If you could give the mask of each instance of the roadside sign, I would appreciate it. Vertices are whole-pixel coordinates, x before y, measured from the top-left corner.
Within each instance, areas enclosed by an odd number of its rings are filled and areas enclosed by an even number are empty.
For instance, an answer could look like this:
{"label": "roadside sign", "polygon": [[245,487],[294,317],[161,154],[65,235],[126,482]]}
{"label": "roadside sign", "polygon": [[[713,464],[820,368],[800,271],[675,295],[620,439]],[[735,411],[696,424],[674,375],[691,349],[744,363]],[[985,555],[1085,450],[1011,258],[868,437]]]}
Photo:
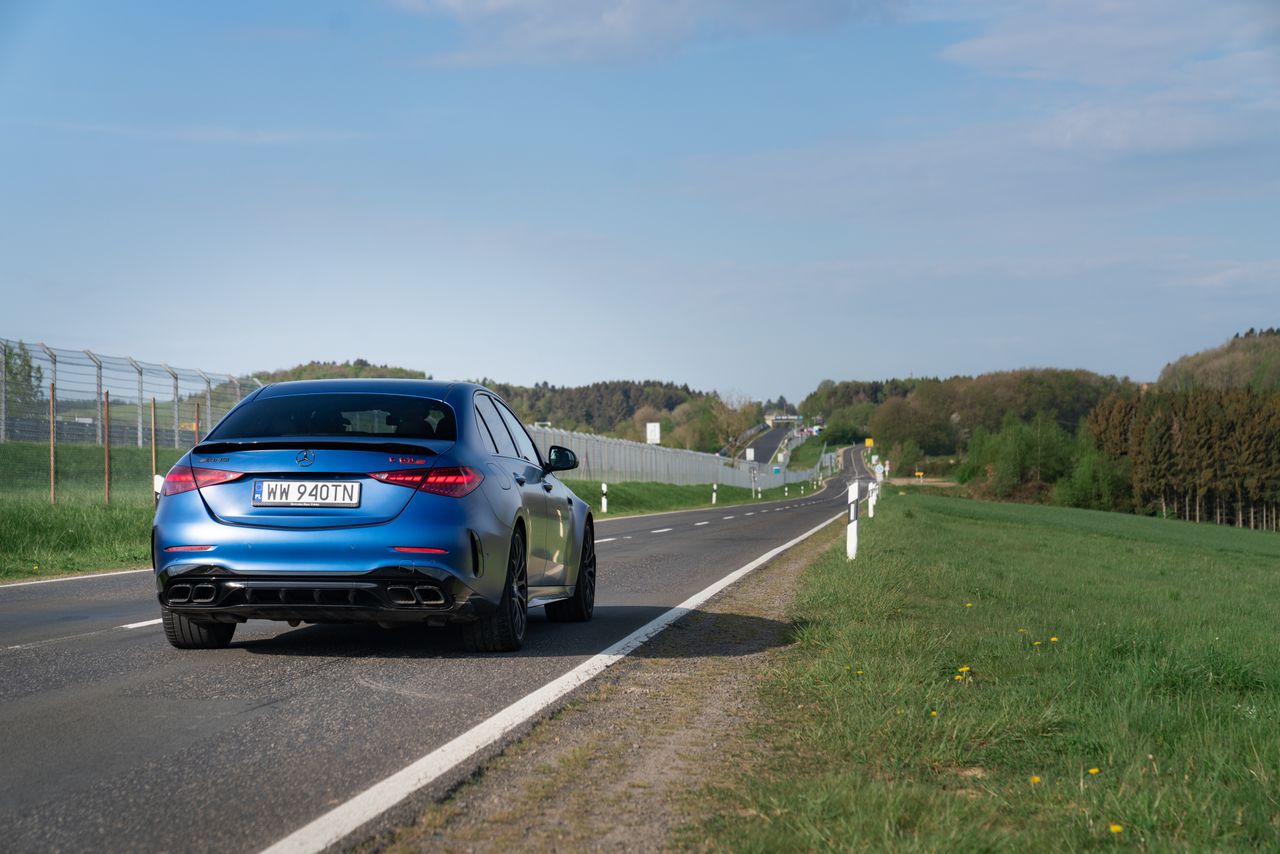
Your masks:
{"label": "roadside sign", "polygon": [[660,444],[661,438],[661,424],[658,422],[646,422],[646,444]]}
{"label": "roadside sign", "polygon": [[779,466],[774,466],[773,469],[773,474],[777,475],[781,473],[781,467]]}
{"label": "roadside sign", "polygon": [[745,448],[745,459],[750,462],[755,460],[755,449],[751,447]]}
{"label": "roadside sign", "polygon": [[874,470],[877,475],[883,475],[885,470],[884,466],[880,464],[876,464]]}
{"label": "roadside sign", "polygon": [[868,436],[865,440],[865,447],[869,448],[874,447],[874,439]]}

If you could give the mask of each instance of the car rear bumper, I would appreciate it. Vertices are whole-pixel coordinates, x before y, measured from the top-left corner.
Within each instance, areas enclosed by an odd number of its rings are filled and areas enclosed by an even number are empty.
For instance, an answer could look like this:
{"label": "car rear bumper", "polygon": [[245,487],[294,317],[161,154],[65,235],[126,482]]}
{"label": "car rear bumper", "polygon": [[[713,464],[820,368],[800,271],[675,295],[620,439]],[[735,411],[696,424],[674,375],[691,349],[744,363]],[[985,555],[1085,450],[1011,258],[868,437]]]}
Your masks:
{"label": "car rear bumper", "polygon": [[441,623],[465,621],[493,612],[494,605],[459,580],[439,571],[434,573],[409,570],[388,570],[340,578],[329,572],[322,577],[299,575],[290,577],[229,574],[222,567],[202,566],[175,573],[164,571],[157,576],[159,604],[191,617],[223,622],[239,622],[256,619],[325,623],[362,622],[392,623],[401,622]]}

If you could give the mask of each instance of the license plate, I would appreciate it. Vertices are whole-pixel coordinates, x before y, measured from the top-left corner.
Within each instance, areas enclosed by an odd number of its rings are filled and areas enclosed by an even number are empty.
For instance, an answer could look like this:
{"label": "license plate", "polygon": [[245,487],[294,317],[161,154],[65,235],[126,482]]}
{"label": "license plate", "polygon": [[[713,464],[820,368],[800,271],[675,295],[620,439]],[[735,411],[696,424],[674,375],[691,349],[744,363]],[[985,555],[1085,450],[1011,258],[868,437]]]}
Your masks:
{"label": "license plate", "polygon": [[253,506],[316,507],[359,507],[361,483],[352,481],[317,481],[262,480],[253,482]]}

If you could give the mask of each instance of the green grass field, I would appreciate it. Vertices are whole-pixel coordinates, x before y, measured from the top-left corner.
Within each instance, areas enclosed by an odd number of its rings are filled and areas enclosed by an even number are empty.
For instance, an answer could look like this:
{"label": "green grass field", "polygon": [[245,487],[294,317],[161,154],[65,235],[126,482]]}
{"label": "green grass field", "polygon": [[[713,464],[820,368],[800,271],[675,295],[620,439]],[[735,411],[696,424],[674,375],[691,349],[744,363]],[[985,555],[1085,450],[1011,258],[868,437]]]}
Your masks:
{"label": "green grass field", "polygon": [[788,463],[789,470],[802,472],[817,466],[825,443],[821,436],[813,436],[792,450]]}
{"label": "green grass field", "polygon": [[1280,662],[1275,653],[1280,616],[1280,535],[1059,508],[998,504],[891,492],[863,526],[858,560],[847,564],[842,543],[809,569],[795,607],[796,643],[763,691],[767,710],[753,746],[763,771],[710,793],[709,821],[699,834],[731,850],[1083,851],[1115,847],[1162,851],[1280,850]]}

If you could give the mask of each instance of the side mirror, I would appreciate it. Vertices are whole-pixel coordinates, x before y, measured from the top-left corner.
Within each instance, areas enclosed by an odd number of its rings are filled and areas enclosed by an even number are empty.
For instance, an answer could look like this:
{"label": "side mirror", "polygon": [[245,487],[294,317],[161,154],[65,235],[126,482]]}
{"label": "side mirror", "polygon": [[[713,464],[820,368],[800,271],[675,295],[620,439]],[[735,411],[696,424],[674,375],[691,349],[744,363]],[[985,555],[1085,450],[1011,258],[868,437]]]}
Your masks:
{"label": "side mirror", "polygon": [[548,451],[548,460],[545,468],[549,472],[573,470],[578,467],[578,461],[575,453],[566,447],[552,445]]}

